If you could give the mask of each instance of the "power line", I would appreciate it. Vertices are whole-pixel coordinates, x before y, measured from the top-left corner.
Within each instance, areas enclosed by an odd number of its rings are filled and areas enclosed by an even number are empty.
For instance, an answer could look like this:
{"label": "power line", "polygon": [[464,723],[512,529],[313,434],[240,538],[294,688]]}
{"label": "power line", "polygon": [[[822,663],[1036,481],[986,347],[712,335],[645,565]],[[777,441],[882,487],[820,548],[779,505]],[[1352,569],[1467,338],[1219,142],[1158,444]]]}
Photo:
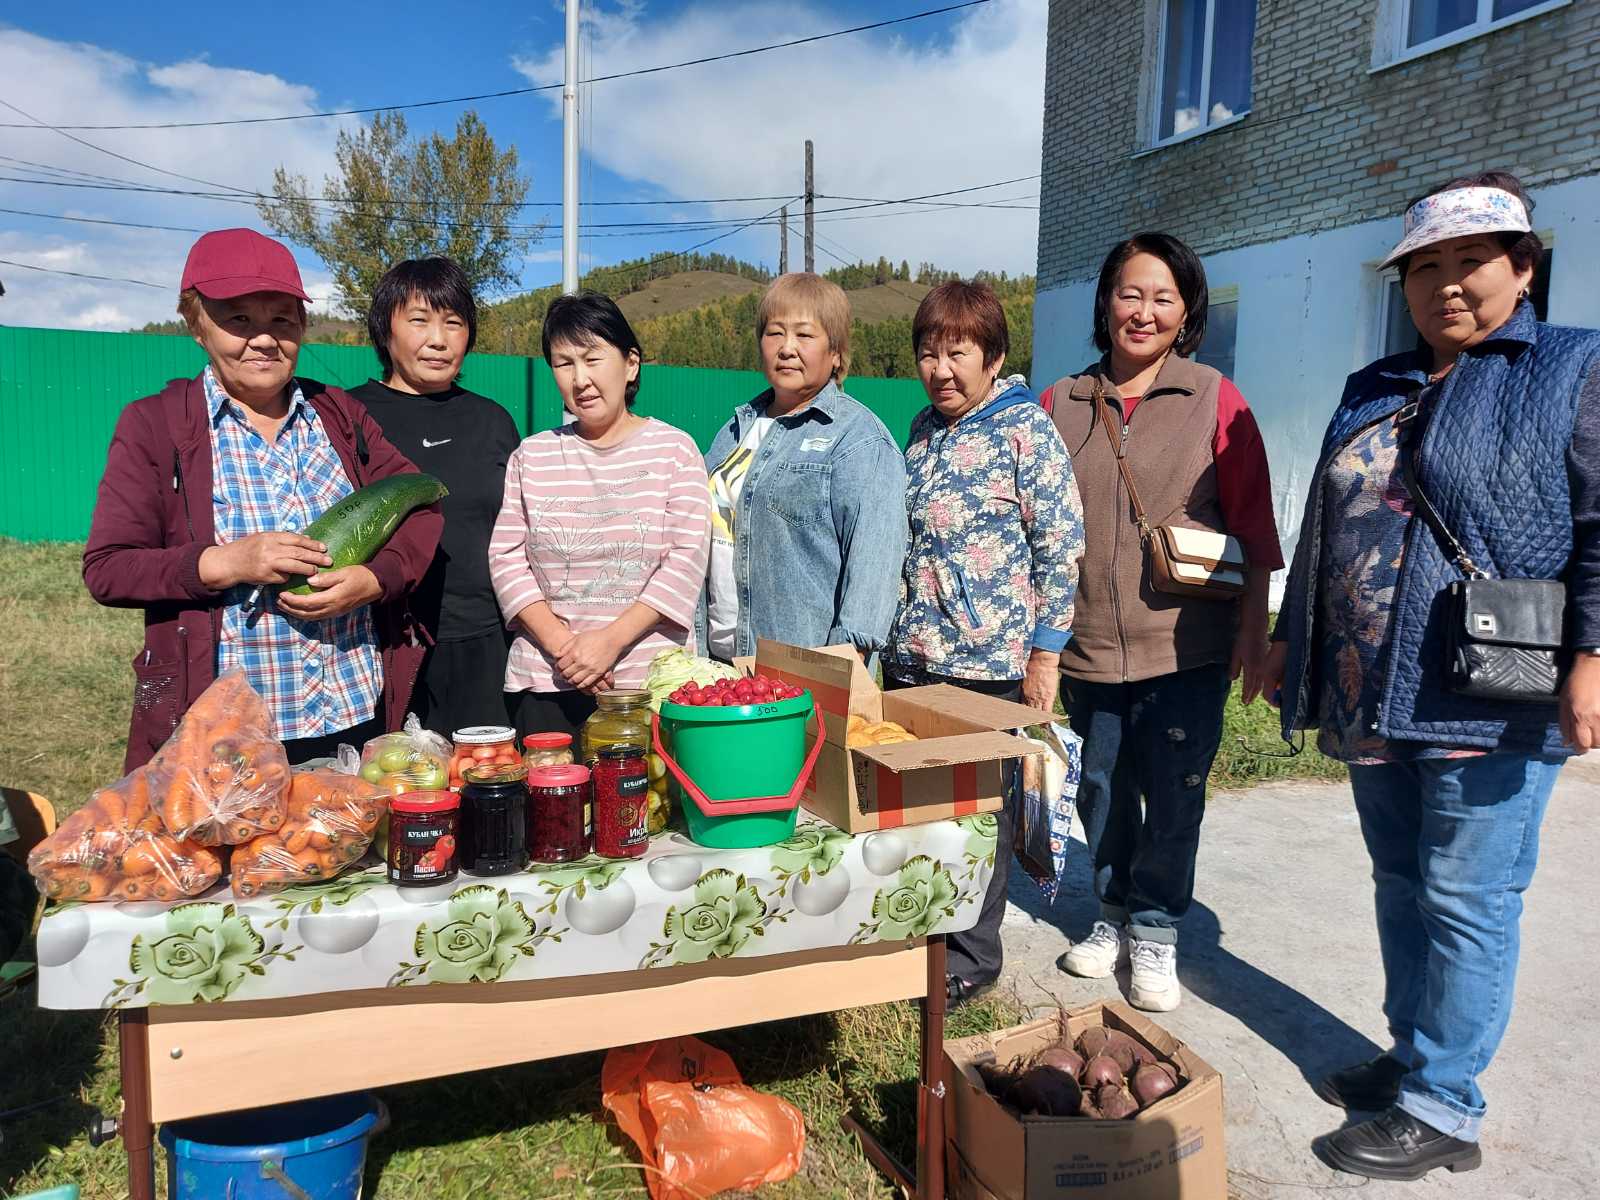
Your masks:
{"label": "power line", "polygon": [[167,291],[171,290],[169,286],[136,279],[121,277],[111,277],[42,266],[5,259],[0,259],[1,265],[89,280],[130,284]]}
{"label": "power line", "polygon": [[112,226],[157,231],[194,233],[198,234],[208,232],[202,229],[187,227],[178,227],[75,216],[0,208],[0,213],[25,217]]}
{"label": "power line", "polygon": [[236,192],[245,191],[231,185],[223,184],[159,167],[97,145],[64,130],[50,125],[1,97],[0,105],[34,122],[32,126],[6,126],[11,127],[47,129],[60,135],[75,143],[118,160],[158,173],[187,181]]}
{"label": "power line", "polygon": [[[440,99],[296,114],[203,121],[130,124],[90,124],[50,126],[58,131],[121,131],[179,129],[261,124],[349,116],[441,106],[512,97],[558,90],[564,85],[557,83]],[[579,81],[580,85],[609,82],[756,55],[880,29],[983,5],[992,0],[965,0],[961,2],[881,21],[761,46],[668,64],[599,76]],[[0,128],[30,128],[18,123],[0,123]]]}

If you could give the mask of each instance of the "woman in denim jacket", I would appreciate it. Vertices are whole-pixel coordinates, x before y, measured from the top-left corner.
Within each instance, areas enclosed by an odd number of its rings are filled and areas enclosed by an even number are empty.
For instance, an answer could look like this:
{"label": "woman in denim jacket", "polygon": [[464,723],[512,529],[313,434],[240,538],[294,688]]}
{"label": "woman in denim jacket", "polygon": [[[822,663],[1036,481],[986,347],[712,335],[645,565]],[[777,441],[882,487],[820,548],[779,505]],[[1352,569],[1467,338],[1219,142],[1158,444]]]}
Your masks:
{"label": "woman in denim jacket", "polygon": [[[926,295],[913,320],[912,337],[920,375],[931,404],[913,420],[906,453],[911,547],[901,579],[901,599],[883,666],[886,687],[944,683],[1032,705],[1046,715],[1054,711],[1062,650],[1068,639],[1084,535],[1081,505],[1069,454],[1054,425],[1021,376],[1001,376],[1009,344],[1004,310],[990,287],[951,280]],[[1000,812],[996,864],[975,928],[948,938],[949,999],[957,1005],[998,977],[1002,964],[1001,930],[1014,815],[1009,806]]]}
{"label": "woman in denim jacket", "polygon": [[771,386],[749,404],[741,405],[714,440],[706,459],[713,501],[712,542],[700,643],[721,660],[754,654],[758,637],[809,647],[851,643],[866,659],[884,646],[893,616],[906,546],[905,467],[900,451],[881,420],[839,388],[849,365],[850,306],[842,288],[811,273],[790,273],[775,280],[759,302],[756,329],[763,370]]}
{"label": "woman in denim jacket", "polygon": [[[1600,333],[1539,323],[1526,296],[1543,248],[1530,223],[1531,201],[1514,175],[1488,172],[1452,180],[1409,206],[1402,239],[1383,265],[1395,265],[1423,345],[1352,374],[1326,433],[1266,670],[1268,695],[1280,681],[1283,733],[1315,728],[1322,751],[1348,763],[1357,816],[1372,863],[1390,1051],[1327,1076],[1315,1089],[1329,1104],[1382,1114],[1316,1140],[1315,1152],[1339,1170],[1379,1179],[1418,1179],[1432,1169],[1471,1170],[1482,1162],[1478,1139],[1486,1102],[1476,1080],[1491,1060],[1509,1021],[1519,950],[1519,917],[1537,862],[1540,823],[1564,759],[1600,744]],[[1514,703],[1460,694],[1449,686],[1444,591],[1463,571],[1418,507],[1420,493],[1477,568],[1494,578],[1561,580],[1565,584],[1568,672],[1559,701]]]}

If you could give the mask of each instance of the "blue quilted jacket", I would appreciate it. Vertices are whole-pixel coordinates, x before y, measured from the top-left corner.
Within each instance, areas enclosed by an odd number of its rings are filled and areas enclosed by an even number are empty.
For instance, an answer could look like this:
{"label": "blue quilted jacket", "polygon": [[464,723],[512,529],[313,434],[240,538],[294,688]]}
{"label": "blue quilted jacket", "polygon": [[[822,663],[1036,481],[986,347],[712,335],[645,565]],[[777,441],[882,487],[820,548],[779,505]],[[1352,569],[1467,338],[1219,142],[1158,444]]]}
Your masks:
{"label": "blue quilted jacket", "polygon": [[[1439,390],[1415,462],[1419,483],[1473,560],[1499,578],[1567,579],[1570,611],[1591,614],[1600,604],[1600,577],[1593,568],[1600,546],[1600,531],[1584,522],[1580,545],[1575,536],[1575,508],[1592,507],[1595,497],[1575,495],[1574,483],[1586,492],[1594,480],[1593,445],[1586,443],[1580,464],[1573,454],[1580,389],[1592,371],[1600,370],[1600,332],[1540,324],[1525,301],[1493,336],[1463,353]],[[1392,606],[1381,703],[1374,733],[1386,739],[1529,753],[1566,754],[1552,705],[1509,704],[1454,695],[1446,689],[1446,630],[1440,593],[1461,575],[1421,517],[1411,522]],[[1319,681],[1314,679],[1318,605],[1316,573],[1322,542],[1322,476],[1330,457],[1371,424],[1393,417],[1426,383],[1427,358],[1419,352],[1385,358],[1352,375],[1328,428],[1309,494],[1275,637],[1289,643],[1281,713],[1284,736],[1318,726]]]}

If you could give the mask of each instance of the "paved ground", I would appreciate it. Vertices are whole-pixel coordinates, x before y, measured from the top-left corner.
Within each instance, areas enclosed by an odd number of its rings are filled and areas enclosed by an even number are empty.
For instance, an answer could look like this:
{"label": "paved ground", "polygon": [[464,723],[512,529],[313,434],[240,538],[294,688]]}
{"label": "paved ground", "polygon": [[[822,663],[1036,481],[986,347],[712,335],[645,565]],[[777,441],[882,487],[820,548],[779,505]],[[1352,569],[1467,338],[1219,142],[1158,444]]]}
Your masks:
{"label": "paved ground", "polygon": [[[1416,1184],[1372,1182],[1334,1172],[1311,1156],[1310,1139],[1338,1127],[1345,1115],[1314,1097],[1306,1080],[1376,1053],[1384,1041],[1379,967],[1368,866],[1347,786],[1319,784],[1276,785],[1212,798],[1200,855],[1196,904],[1183,929],[1179,971],[1186,998],[1178,1011],[1156,1018],[1224,1074],[1231,1182],[1237,1200],[1311,1197],[1360,1187],[1362,1196],[1460,1200],[1589,1200],[1600,1195],[1600,1016],[1593,1001],[1600,988],[1596,911],[1600,909],[1600,757],[1599,753],[1564,769],[1544,825],[1541,862],[1527,902],[1516,1004],[1508,1037],[1481,1081],[1490,1105],[1483,1141],[1485,1164],[1472,1174],[1436,1172]],[[1087,981],[1066,976],[1053,965],[1071,937],[1085,934],[1095,912],[1083,846],[1075,843],[1068,888],[1047,911],[1033,886],[1015,870],[1005,929],[1008,978],[1026,1003],[1075,1005],[1126,992],[1126,979]]]}

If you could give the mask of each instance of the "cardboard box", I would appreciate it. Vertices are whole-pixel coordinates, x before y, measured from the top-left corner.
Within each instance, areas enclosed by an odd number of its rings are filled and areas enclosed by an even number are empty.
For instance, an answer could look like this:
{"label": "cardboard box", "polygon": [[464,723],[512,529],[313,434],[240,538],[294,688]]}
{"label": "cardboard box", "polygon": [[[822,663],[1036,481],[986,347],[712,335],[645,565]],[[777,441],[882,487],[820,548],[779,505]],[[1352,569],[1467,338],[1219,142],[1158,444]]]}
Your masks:
{"label": "cardboard box", "polygon": [[[852,835],[1000,810],[1004,791],[1002,765],[1008,760],[1038,753],[1038,745],[1003,732],[1038,723],[1040,713],[1031,708],[944,684],[882,692],[851,646],[805,649],[761,639],[755,660],[756,671],[811,690],[823,714],[826,742],[801,802],[808,810]],[[852,713],[873,722],[893,720],[918,737],[916,742],[850,748],[847,744],[847,722]]]}
{"label": "cardboard box", "polygon": [[1215,1070],[1159,1026],[1120,1001],[1084,1006],[1067,1014],[1072,1037],[1099,1025],[1129,1033],[1179,1070],[1181,1088],[1127,1120],[1020,1117],[990,1096],[977,1071],[980,1062],[1003,1066],[1056,1040],[1059,1025],[1056,1017],[945,1044],[947,1153],[950,1196],[961,1200],[1228,1200],[1222,1078]]}

